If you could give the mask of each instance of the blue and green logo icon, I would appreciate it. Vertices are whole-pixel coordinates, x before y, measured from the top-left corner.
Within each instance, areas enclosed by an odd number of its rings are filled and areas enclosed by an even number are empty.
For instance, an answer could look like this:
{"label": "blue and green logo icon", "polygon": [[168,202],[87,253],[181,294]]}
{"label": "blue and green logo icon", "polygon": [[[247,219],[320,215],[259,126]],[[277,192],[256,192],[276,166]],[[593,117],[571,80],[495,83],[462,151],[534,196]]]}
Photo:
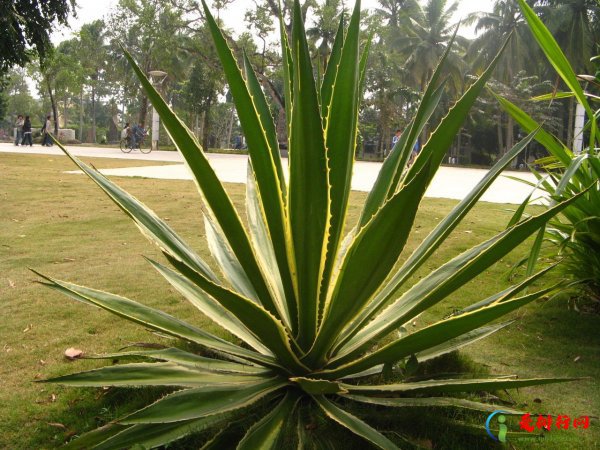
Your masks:
{"label": "blue and green logo icon", "polygon": [[[507,412],[506,411],[496,410],[488,416],[485,424],[485,428],[488,434],[493,440],[501,442],[506,442],[506,437],[508,430],[506,423],[506,417],[502,414]],[[498,434],[499,435],[495,436],[490,429],[490,426],[492,419],[497,416],[496,420],[498,424]]]}

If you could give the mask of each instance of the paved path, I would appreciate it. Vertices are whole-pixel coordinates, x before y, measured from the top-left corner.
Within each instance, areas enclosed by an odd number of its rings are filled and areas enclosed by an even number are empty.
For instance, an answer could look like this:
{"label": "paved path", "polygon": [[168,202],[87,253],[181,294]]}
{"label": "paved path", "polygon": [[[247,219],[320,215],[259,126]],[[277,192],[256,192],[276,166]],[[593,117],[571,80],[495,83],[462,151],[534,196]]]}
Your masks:
{"label": "paved path", "polygon": [[[432,182],[426,193],[427,197],[461,199],[473,188],[486,172],[482,169],[472,169],[456,167],[441,167]],[[511,176],[535,182],[535,177],[527,172],[508,172],[498,178],[482,198],[482,201],[519,204],[530,194],[531,187],[506,177]],[[68,147],[72,153],[78,156],[166,162],[184,162],[181,156],[178,152],[158,151],[142,155],[138,150],[128,154],[122,153],[119,149],[109,148],[81,147]],[[106,169],[102,170],[103,174],[118,176],[134,176],[151,178],[192,180],[192,178],[185,164],[175,164],[173,165],[163,165]],[[220,179],[225,182],[244,183],[246,179],[247,155],[208,154],[209,161]],[[369,191],[373,185],[382,163],[358,161],[355,163],[351,189],[361,191]],[[45,148],[40,146],[28,147],[15,147],[10,144],[0,143],[0,153],[15,153],[59,155],[63,153],[57,147]]]}

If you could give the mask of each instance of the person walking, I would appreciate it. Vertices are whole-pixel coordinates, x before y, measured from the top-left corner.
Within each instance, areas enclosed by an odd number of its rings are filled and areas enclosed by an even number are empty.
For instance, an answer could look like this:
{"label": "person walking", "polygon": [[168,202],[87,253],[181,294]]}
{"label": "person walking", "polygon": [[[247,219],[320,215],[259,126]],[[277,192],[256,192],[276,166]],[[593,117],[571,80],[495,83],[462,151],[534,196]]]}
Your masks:
{"label": "person walking", "polygon": [[24,119],[23,115],[19,114],[17,117],[15,124],[16,133],[14,145],[18,147],[23,137],[23,131]]}
{"label": "person walking", "polygon": [[50,135],[50,131],[52,126],[51,123],[51,117],[49,114],[46,118],[46,119],[42,128],[42,132],[43,136],[42,146],[52,146],[52,141]]}
{"label": "person walking", "polygon": [[30,117],[26,114],[22,128],[22,133],[23,137],[22,140],[21,145],[27,145],[32,146],[32,139],[31,124]]}
{"label": "person walking", "polygon": [[402,132],[402,130],[401,129],[397,129],[394,136],[392,138],[392,150],[397,143],[400,139]]}

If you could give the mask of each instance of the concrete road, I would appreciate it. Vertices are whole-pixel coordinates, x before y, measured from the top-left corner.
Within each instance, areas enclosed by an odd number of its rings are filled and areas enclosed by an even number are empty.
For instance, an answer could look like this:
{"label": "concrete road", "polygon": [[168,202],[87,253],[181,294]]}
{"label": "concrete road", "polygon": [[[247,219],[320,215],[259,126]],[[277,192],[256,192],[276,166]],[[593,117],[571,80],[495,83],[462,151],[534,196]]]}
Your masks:
{"label": "concrete road", "polygon": [[[426,193],[427,197],[461,199],[474,187],[485,174],[486,170],[455,167],[441,167],[434,178]],[[482,198],[484,202],[520,204],[529,194],[532,189],[527,185],[506,177],[514,177],[535,182],[535,177],[527,172],[515,172],[507,171],[499,177]],[[70,146],[69,151],[78,156],[166,162],[183,162],[183,158],[178,152],[156,151],[145,155],[136,150],[126,155],[118,149]],[[133,176],[149,178],[191,180],[191,175],[184,164],[158,165],[152,166],[103,169],[103,174],[118,176]],[[216,172],[220,180],[227,182],[242,183],[246,182],[247,159],[246,155],[208,154],[209,162]],[[352,189],[367,192],[371,189],[381,167],[381,163],[356,161],[352,181]],[[61,151],[55,147],[16,147],[10,144],[0,143],[0,153],[7,153],[61,155]],[[536,192],[533,198],[541,196],[542,192]],[[286,159],[283,166],[287,165]]]}

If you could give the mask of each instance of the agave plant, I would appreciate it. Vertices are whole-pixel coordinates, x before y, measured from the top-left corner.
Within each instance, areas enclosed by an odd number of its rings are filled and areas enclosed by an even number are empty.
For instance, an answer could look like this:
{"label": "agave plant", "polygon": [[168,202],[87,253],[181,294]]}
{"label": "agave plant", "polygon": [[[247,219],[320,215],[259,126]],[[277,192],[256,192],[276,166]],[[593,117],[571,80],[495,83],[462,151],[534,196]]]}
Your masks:
{"label": "agave plant", "polygon": [[[509,152],[397,268],[397,263],[408,239],[421,199],[469,109],[494,69],[495,61],[465,93],[437,127],[410,168],[406,167],[415,141],[437,105],[443,92],[442,63],[436,70],[411,125],[386,160],[353,230],[343,235],[356,142],[358,109],[368,52],[359,48],[360,5],[358,0],[346,30],[341,23],[329,62],[321,80],[314,79],[299,2],[295,1],[291,37],[281,28],[289,141],[289,183],[285,179],[270,109],[246,57],[243,72],[205,4],[206,17],[248,142],[249,154],[245,225],[194,136],[174,114],[128,54],[129,59],[173,141],[185,159],[204,202],[206,236],[212,256],[221,273],[217,273],[158,216],[97,171],[68,155],[135,223],[141,231],[161,249],[170,265],[148,261],[170,284],[211,320],[239,340],[231,342],[169,315],[120,296],[46,277],[44,283],[76,300],[99,307],[155,331],[201,346],[202,354],[176,348],[103,355],[107,358],[144,358],[147,362],[132,362],[59,377],[46,381],[74,386],[168,386],[178,389],[144,408],[119,419],[70,443],[71,448],[124,448],[136,443],[150,449],[198,431],[212,433],[206,448],[276,448],[283,437],[303,448],[307,441],[303,421],[310,407],[377,447],[391,450],[399,445],[398,437],[383,434],[355,414],[376,404],[391,408],[452,407],[491,412],[496,406],[446,394],[522,387],[559,381],[555,379],[482,378],[409,381],[396,378],[379,385],[368,376],[392,371],[397,364],[417,364],[486,337],[508,323],[489,323],[553,290],[525,291],[542,272],[443,320],[409,333],[401,327],[463,286],[512,250],[569,203],[560,204],[538,216],[531,217],[448,261],[407,289],[406,282],[422,267],[516,154],[533,138],[533,133]],[[243,430],[239,442],[224,444],[239,432],[239,421],[263,411],[263,417]]]}
{"label": "agave plant", "polygon": [[[539,97],[535,100],[552,100],[556,97],[574,97],[584,108],[587,118],[588,146],[578,155],[550,133],[540,129],[535,138],[551,155],[536,161],[544,172],[530,168],[538,180],[537,187],[547,194],[549,208],[564,199],[583,193],[580,199],[568,207],[540,231],[528,259],[527,268],[528,273],[532,272],[541,250],[544,238],[552,244],[549,252],[562,259],[562,269],[568,278],[570,287],[583,292],[584,296],[599,300],[598,293],[600,289],[600,188],[598,184],[600,177],[600,136],[598,132],[598,120],[600,109],[594,110],[591,103],[600,99],[582,89],[577,76],[555,39],[535,13],[524,1],[518,0],[534,38],[570,91]],[[530,131],[538,128],[539,124],[525,112],[504,98],[497,97],[503,107],[523,129]],[[516,212],[513,222],[521,218],[525,204],[531,200],[531,195]],[[600,87],[600,80],[593,77],[583,77],[591,84]]]}

